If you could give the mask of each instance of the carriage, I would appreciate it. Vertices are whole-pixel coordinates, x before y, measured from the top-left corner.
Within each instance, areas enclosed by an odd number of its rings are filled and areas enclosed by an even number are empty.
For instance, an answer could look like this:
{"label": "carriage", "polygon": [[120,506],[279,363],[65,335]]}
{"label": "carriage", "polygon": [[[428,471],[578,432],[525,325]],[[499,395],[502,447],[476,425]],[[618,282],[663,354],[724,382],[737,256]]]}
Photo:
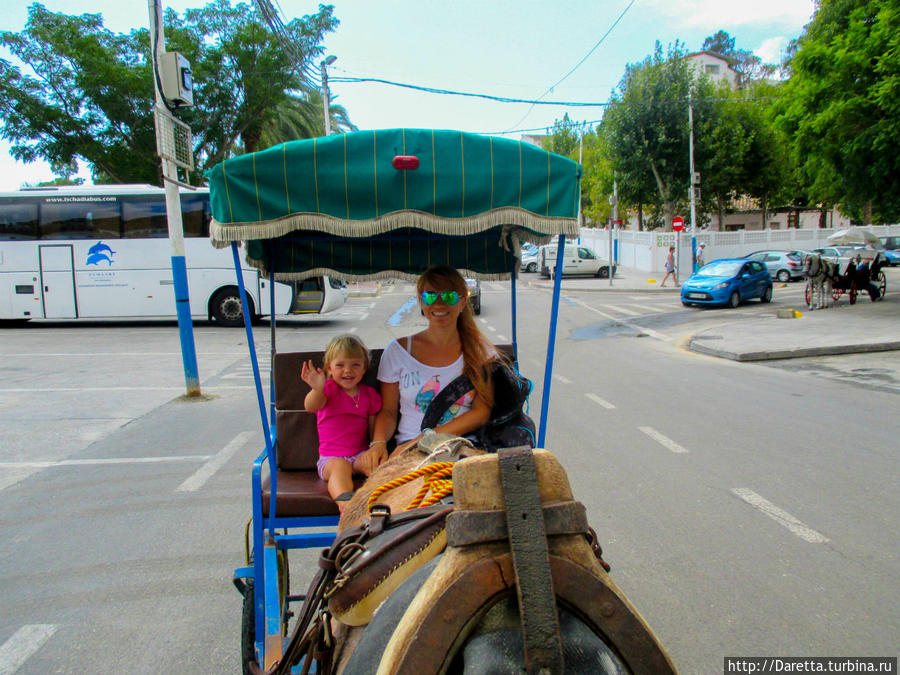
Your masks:
{"label": "carriage", "polygon": [[[433,264],[447,264],[474,278],[511,280],[512,344],[499,346],[516,364],[516,274],[521,242],[544,244],[557,235],[560,250],[576,231],[580,168],[575,162],[524,143],[453,131],[395,129],[352,133],[289,143],[228,160],[209,171],[213,244],[231,246],[240,290],[265,446],[251,469],[251,517],[245,533],[246,559],[232,579],[242,595],[242,660],[244,673],[332,672],[415,673],[469,672],[470,664],[514,659],[528,672],[664,673],[676,670],[649,626],[611,579],[583,506],[573,498],[562,465],[544,448],[562,269],[556,269],[540,420],[534,444],[485,453],[454,438],[431,438],[419,445],[427,458],[388,460],[359,490],[347,509],[362,514],[355,523],[346,511],[341,519],[314,467],[317,454],[315,418],[303,411],[304,384],[298,376],[300,362],[322,354],[277,352],[273,316],[269,404],[263,390],[240,267],[241,245],[248,261],[267,279],[299,279],[320,274],[349,281],[392,278],[413,279]],[[293,593],[288,555],[298,548],[320,548],[319,572],[304,595]],[[416,497],[421,507],[399,512],[382,490],[402,481],[396,493]],[[451,494],[436,487],[453,481]]]}
{"label": "carriage", "polygon": [[878,298],[883,298],[888,286],[883,268],[888,263],[879,251],[871,249],[850,249],[846,254],[835,259],[817,253],[807,255],[804,261],[804,268],[808,277],[805,292],[806,305],[811,308],[824,306],[824,295],[830,285],[830,297],[837,302],[845,293],[851,305],[855,304],[859,293],[868,291],[872,288],[877,289]]}

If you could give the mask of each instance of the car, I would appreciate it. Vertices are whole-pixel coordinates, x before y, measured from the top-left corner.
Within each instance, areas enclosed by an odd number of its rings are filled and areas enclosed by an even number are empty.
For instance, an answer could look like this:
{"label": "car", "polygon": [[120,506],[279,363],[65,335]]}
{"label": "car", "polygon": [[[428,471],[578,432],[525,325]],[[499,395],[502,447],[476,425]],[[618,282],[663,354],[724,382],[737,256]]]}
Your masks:
{"label": "car", "polygon": [[780,282],[787,282],[791,280],[804,278],[803,265],[803,257],[808,252],[796,250],[787,251],[781,250],[764,250],[747,254],[744,258],[763,262],[771,275]]}
{"label": "car", "polygon": [[538,269],[538,255],[539,251],[538,247],[532,244],[526,243],[521,246],[520,270],[526,272],[536,272]]}
{"label": "car", "polygon": [[[563,275],[592,275],[602,278],[609,278],[610,272],[610,265],[609,261],[602,259],[590,248],[586,246],[573,244],[566,244],[564,252],[564,259],[562,271]],[[555,272],[558,245],[553,244],[540,247],[539,264],[541,275],[550,278]],[[615,274],[616,266],[612,264],[612,273]]]}
{"label": "car", "polygon": [[758,297],[762,303],[768,303],[772,300],[773,285],[771,276],[766,266],[760,261],[742,258],[716,260],[706,265],[686,279],[681,287],[681,301],[685,306],[700,305],[726,305],[736,308],[741,302]]}
{"label": "car", "polygon": [[895,251],[900,250],[900,236],[887,236],[883,237],[880,237],[882,244],[886,250],[891,250]]}
{"label": "car", "polygon": [[852,252],[860,248],[857,246],[831,246],[829,247],[816,248],[813,252],[818,254],[825,258],[831,259],[833,262],[837,262],[839,258],[846,258],[855,256],[856,254]]}
{"label": "car", "polygon": [[469,303],[475,315],[481,315],[481,290],[480,281],[476,279],[466,278],[465,280],[468,288],[469,298]]}
{"label": "car", "polygon": [[880,251],[883,256],[884,255],[887,260],[888,264],[892,267],[900,265],[900,251],[887,249]]}

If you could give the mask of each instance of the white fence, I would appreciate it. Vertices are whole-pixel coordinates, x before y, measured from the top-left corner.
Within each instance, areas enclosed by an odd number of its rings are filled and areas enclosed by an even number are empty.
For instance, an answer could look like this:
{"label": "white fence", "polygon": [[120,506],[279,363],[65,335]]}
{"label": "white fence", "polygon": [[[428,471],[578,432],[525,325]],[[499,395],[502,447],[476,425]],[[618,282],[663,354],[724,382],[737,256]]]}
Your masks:
{"label": "white fence", "polygon": [[[696,237],[696,243],[706,242],[706,262],[721,258],[740,257],[758,250],[770,249],[777,250],[812,249],[827,246],[827,239],[836,229],[810,229],[760,230],[747,230],[732,232],[699,232]],[[660,231],[641,232],[630,230],[614,230],[614,246],[617,250],[618,265],[655,273],[664,270],[664,265],[669,246],[675,244],[676,233]],[[581,228],[581,242],[590,247],[601,257],[609,258],[609,231],[591,228]],[[681,233],[679,245],[679,267],[682,271],[691,269],[691,235]],[[876,237],[900,236],[900,225],[866,226]]]}

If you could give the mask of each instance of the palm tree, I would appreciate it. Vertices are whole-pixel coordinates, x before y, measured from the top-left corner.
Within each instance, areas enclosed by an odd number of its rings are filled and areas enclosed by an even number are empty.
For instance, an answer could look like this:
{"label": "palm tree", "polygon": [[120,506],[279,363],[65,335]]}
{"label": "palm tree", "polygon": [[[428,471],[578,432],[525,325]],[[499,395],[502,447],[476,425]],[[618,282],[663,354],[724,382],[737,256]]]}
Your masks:
{"label": "palm tree", "polygon": [[[315,89],[303,89],[277,105],[272,114],[262,128],[257,149],[263,149],[286,141],[316,137],[324,135],[323,104],[322,92]],[[330,105],[331,129],[338,132],[356,131],[357,127],[351,122],[345,107],[338,105]]]}

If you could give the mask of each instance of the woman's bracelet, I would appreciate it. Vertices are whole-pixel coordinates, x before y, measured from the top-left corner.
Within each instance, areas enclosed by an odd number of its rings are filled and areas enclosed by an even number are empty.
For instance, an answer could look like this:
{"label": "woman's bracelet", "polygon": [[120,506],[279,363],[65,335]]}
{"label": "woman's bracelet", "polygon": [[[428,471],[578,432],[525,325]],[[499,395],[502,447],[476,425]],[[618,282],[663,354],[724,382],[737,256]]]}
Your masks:
{"label": "woman's bracelet", "polygon": [[383,440],[374,440],[369,443],[370,448],[377,444],[387,444],[387,441]]}

